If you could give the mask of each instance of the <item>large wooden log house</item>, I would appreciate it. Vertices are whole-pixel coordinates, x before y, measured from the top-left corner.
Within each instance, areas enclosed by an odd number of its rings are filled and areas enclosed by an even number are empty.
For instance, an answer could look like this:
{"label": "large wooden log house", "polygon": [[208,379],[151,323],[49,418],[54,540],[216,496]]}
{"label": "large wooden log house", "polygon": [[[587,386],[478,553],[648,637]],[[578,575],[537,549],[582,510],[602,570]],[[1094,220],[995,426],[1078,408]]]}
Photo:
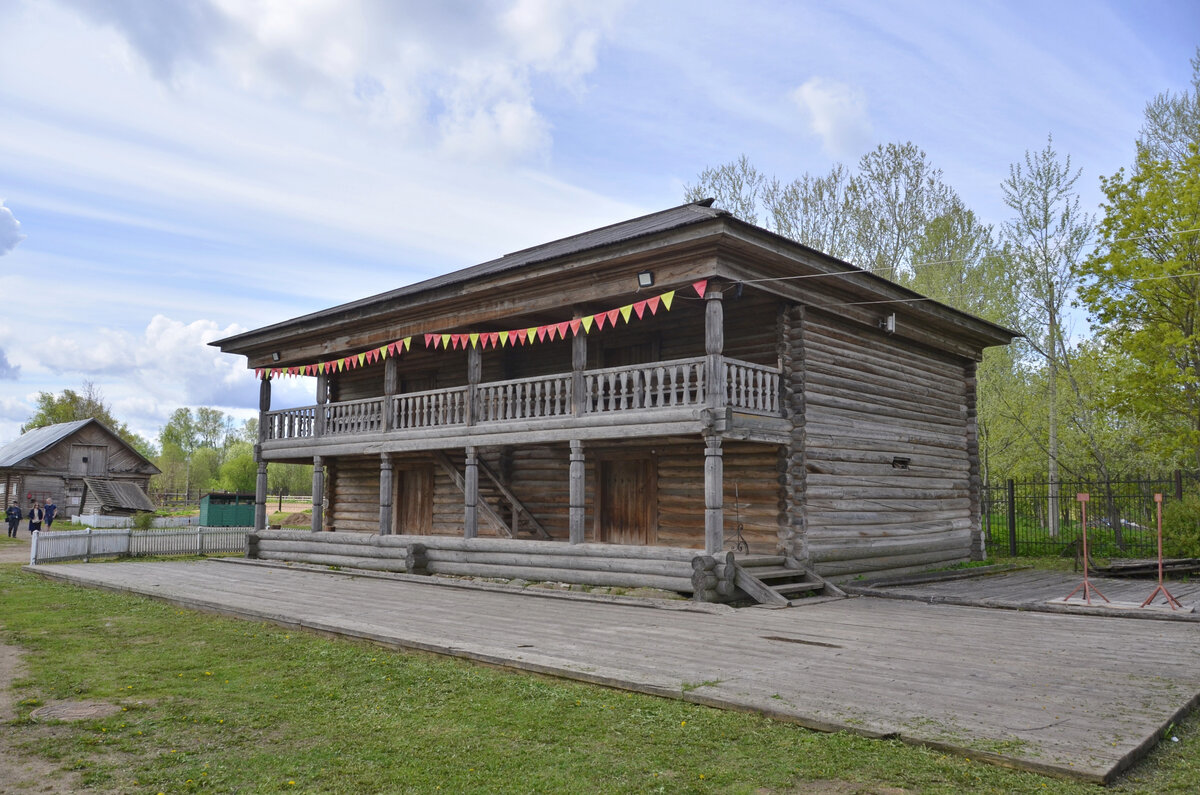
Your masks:
{"label": "large wooden log house", "polygon": [[[261,378],[258,528],[265,527],[265,468],[274,461],[314,464],[312,530],[424,539],[457,538],[458,549],[537,550],[604,556],[602,544],[716,556],[735,546],[835,577],[921,568],[981,557],[980,488],[975,407],[975,370],[984,348],[1009,343],[1015,333],[930,300],[885,279],[742,221],[701,201],[548,243],[433,279],[214,342],[225,352],[244,355]],[[313,406],[272,407],[271,380],[297,373],[317,376]]]}

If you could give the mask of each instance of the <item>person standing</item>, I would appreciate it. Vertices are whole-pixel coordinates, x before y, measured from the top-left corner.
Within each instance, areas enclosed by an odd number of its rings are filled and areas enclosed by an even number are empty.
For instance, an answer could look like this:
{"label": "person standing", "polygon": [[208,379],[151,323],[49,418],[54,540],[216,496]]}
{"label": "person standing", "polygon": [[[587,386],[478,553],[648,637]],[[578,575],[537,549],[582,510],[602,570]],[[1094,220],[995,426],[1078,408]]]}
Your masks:
{"label": "person standing", "polygon": [[36,532],[40,532],[42,523],[44,519],[44,512],[40,503],[35,501],[28,514],[29,524],[29,528],[31,535]]}
{"label": "person standing", "polygon": [[17,538],[17,532],[22,513],[17,503],[13,502],[6,510],[6,517],[8,525],[8,537]]}
{"label": "person standing", "polygon": [[57,507],[52,498],[43,506],[46,528],[50,529],[57,513]]}

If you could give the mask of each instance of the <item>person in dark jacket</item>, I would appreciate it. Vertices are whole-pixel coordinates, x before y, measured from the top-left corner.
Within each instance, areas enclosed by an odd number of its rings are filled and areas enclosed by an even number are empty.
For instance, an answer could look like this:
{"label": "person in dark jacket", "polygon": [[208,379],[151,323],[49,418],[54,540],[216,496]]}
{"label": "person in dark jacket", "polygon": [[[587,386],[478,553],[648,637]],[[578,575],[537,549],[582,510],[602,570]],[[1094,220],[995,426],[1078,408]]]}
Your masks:
{"label": "person in dark jacket", "polygon": [[57,513],[57,507],[51,498],[43,507],[46,528],[50,529]]}
{"label": "person in dark jacket", "polygon": [[13,502],[6,510],[6,517],[8,525],[8,537],[16,538],[19,522],[22,517],[22,513],[17,503]]}
{"label": "person in dark jacket", "polygon": [[30,533],[40,532],[42,523],[44,519],[44,512],[40,503],[35,502],[31,508],[28,515]]}

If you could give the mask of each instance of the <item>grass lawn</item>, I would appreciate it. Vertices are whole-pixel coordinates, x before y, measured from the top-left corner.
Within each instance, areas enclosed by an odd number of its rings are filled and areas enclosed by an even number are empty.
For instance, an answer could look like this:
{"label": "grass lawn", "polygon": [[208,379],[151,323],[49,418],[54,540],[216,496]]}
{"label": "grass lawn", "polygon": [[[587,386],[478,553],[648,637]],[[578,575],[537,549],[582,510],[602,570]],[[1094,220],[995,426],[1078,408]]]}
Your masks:
{"label": "grass lawn", "polygon": [[[56,771],[44,785],[71,783],[110,792],[535,792],[566,793],[659,792],[768,793],[947,792],[1103,792],[1101,788],[1016,772],[895,742],[819,733],[749,715],[486,667],[181,610],[148,599],[48,582],[8,565],[0,566],[0,640],[24,650],[24,672],[13,684],[18,716],[6,730],[3,753],[48,759]],[[1120,792],[1200,792],[1200,721],[1194,716],[1173,730],[1180,742],[1166,742],[1115,788]],[[106,701],[124,708],[111,718],[49,725],[27,719],[36,705],[62,699]]]}

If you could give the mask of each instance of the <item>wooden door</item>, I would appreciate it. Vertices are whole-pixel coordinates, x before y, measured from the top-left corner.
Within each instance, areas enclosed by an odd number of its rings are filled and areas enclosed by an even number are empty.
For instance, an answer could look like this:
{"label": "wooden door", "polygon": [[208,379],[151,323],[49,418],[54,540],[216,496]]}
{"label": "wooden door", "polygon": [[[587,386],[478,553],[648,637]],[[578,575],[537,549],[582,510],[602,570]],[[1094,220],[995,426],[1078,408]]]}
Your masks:
{"label": "wooden door", "polygon": [[598,530],[597,536],[602,542],[638,545],[653,545],[656,539],[656,489],[654,465],[652,458],[629,458],[604,461],[600,463],[599,508],[597,515]]}
{"label": "wooden door", "polygon": [[69,468],[70,474],[80,476],[97,476],[102,477],[107,474],[107,450],[106,446],[86,445],[72,445],[70,449],[70,461]]}
{"label": "wooden door", "polygon": [[397,470],[394,475],[396,483],[396,492],[394,500],[395,533],[420,535],[432,533],[433,525],[432,516],[434,477],[432,464]]}

